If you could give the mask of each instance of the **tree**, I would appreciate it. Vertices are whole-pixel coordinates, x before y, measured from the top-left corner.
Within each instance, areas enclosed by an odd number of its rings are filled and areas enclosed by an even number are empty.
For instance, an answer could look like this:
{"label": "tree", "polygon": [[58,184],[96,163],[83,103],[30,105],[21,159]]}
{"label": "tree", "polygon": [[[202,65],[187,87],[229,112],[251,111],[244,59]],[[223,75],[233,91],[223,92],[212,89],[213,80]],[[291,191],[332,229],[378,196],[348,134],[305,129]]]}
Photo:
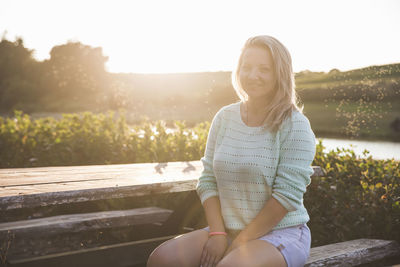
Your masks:
{"label": "tree", "polygon": [[33,57],[33,50],[30,50],[24,47],[23,38],[18,38],[13,42],[6,39],[4,35],[3,36],[0,45],[0,109],[3,111],[8,111],[18,106],[23,106],[23,103],[33,103],[37,97],[37,93],[38,89],[35,69],[38,63]]}
{"label": "tree", "polygon": [[105,63],[109,59],[102,54],[102,48],[98,47],[94,48],[90,46],[81,44],[80,42],[69,42],[66,44],[53,47],[50,53],[50,59],[44,62],[46,71],[46,75],[45,79],[49,82],[48,87],[49,93],[67,101],[74,100],[72,101],[86,102],[94,103],[93,98],[98,100],[100,95],[102,94],[109,83],[108,73],[105,70]]}

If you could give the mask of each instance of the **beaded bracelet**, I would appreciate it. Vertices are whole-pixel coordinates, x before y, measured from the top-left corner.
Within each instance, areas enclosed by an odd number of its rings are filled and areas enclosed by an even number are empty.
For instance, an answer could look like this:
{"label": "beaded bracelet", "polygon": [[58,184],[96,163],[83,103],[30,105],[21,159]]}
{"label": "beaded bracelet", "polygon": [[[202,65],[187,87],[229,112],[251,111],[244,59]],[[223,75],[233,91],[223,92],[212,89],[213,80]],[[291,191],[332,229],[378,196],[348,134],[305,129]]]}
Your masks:
{"label": "beaded bracelet", "polygon": [[211,232],[210,231],[209,236],[218,235],[225,235],[226,237],[227,233],[225,232]]}

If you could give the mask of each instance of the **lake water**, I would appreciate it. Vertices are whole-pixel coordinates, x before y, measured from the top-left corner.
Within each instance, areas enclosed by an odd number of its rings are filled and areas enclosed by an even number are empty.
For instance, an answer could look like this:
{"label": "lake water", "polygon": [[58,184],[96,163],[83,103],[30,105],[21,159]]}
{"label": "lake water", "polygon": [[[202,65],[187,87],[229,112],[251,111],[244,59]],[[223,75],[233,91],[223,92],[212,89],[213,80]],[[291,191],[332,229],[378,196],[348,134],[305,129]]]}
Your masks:
{"label": "lake water", "polygon": [[[322,139],[323,146],[325,147],[325,152],[328,152],[330,150],[334,150],[339,147],[340,148],[349,148],[353,149],[355,153],[361,157],[364,157],[362,153],[364,150],[368,150],[370,152],[367,156],[371,155],[374,159],[391,159],[400,160],[400,142],[395,142],[373,141],[365,141],[344,139],[322,138],[316,138],[318,139]],[[176,129],[167,128],[167,133],[171,133],[176,131]],[[152,129],[155,131],[155,128]]]}
{"label": "lake water", "polygon": [[356,155],[363,156],[362,153],[364,150],[368,150],[370,152],[369,155],[376,159],[390,159],[394,158],[396,160],[400,160],[400,143],[393,142],[373,141],[346,140],[341,139],[321,138],[317,139],[322,139],[322,143],[324,147],[326,147],[325,151],[333,150],[338,147],[343,148],[352,148],[356,154]]}

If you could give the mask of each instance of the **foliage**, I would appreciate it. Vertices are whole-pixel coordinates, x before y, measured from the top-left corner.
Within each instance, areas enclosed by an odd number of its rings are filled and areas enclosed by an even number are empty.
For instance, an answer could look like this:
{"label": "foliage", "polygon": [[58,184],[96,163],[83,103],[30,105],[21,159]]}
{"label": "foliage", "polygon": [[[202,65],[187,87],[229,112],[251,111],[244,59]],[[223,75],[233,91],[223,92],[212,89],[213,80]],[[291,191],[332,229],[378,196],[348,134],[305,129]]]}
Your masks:
{"label": "foliage", "polygon": [[38,63],[33,59],[33,51],[26,48],[24,46],[23,40],[19,38],[13,42],[3,39],[0,43],[0,110],[5,110],[13,108],[22,103],[28,103],[31,101],[35,101],[39,95],[36,91],[37,85],[33,80],[35,76]]}
{"label": "foliage", "polygon": [[17,109],[22,109],[28,112],[50,110],[59,110],[70,111],[85,107],[94,110],[99,107],[116,106],[112,98],[115,93],[108,90],[115,90],[115,82],[110,81],[109,76],[105,69],[105,62],[109,59],[103,55],[100,47],[95,48],[76,42],[71,42],[53,47],[50,53],[50,59],[38,62],[33,56],[34,51],[26,48],[21,37],[12,43],[4,38],[0,42],[0,111],[7,112]]}
{"label": "foliage", "polygon": [[186,129],[185,122],[175,121],[177,131],[168,134],[165,122],[159,121],[154,124],[147,122],[130,127],[126,122],[124,113],[118,118],[114,119],[114,112],[110,111],[106,114],[94,114],[90,112],[75,114],[63,114],[61,121],[50,117],[31,121],[30,116],[19,111],[15,111],[14,118],[0,118],[0,167],[5,168],[63,165],[79,165],[125,163],[181,161],[199,159],[204,150],[209,122],[201,123],[192,129]]}
{"label": "foliage", "polygon": [[[126,123],[124,113],[117,118],[112,111],[107,114],[95,114],[88,112],[77,114],[64,114],[62,119],[44,118],[32,121],[28,115],[16,110],[14,118],[0,118],[0,167],[5,168],[41,166],[107,164],[126,163],[183,161],[198,160],[203,156],[209,128],[210,122],[200,123],[188,130],[184,121],[175,121],[175,131],[168,130],[163,120],[152,123],[145,121],[138,125],[130,126]],[[375,160],[365,151],[365,158],[358,157],[351,149],[337,149],[326,153],[321,142],[317,145],[317,151],[313,165],[322,167],[326,172],[326,176],[313,179],[304,197],[304,202],[311,218],[309,225],[313,232],[313,246],[361,238],[395,239],[400,241],[400,162],[393,160]]]}
{"label": "foliage", "polygon": [[357,157],[352,149],[337,149],[325,153],[321,140],[317,147],[317,152],[313,164],[322,167],[326,172],[326,177],[314,178],[308,188],[303,201],[309,212],[311,219],[309,224],[313,231],[313,246],[361,238],[393,239],[400,240],[400,162],[393,160],[375,160],[370,156],[368,151],[364,151],[364,157]]}
{"label": "foliage", "polygon": [[100,91],[104,92],[107,84],[107,77],[104,64],[109,59],[103,55],[100,47],[93,48],[78,42],[70,42],[66,44],[53,47],[50,53],[50,59],[42,63],[45,65],[44,73],[47,80],[45,85],[50,86],[49,93],[55,93],[57,97],[66,98],[70,101],[88,97],[95,98]]}

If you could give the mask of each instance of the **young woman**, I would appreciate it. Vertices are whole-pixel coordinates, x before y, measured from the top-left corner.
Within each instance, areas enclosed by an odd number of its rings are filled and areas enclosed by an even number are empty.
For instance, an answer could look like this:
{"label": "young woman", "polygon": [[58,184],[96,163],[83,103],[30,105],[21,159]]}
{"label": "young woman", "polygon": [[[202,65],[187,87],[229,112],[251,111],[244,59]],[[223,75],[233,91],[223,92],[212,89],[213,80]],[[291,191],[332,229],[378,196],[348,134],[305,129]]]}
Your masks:
{"label": "young woman", "polygon": [[308,120],[303,114],[297,103],[291,57],[287,49],[276,39],[270,36],[255,36],[247,40],[238,61],[237,68],[232,74],[232,80],[235,90],[241,101],[225,106],[218,111],[211,124],[204,156],[201,160],[204,167],[197,186],[197,191],[204,208],[207,221],[209,226],[177,237],[162,244],[150,255],[147,266],[171,266],[216,267],[295,266],[303,266],[307,261],[311,245],[311,234],[307,224],[310,218],[303,204],[303,195],[311,181],[310,177],[313,172],[311,166],[315,153],[315,137]]}

